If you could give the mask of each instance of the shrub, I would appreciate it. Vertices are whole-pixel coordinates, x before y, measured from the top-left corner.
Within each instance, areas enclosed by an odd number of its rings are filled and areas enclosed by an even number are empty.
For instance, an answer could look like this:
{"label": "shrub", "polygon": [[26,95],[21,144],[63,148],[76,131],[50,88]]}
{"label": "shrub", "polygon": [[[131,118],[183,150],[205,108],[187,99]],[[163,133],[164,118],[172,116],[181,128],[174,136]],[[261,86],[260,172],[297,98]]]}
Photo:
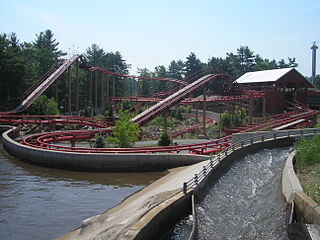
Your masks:
{"label": "shrub", "polygon": [[45,95],[41,95],[33,102],[29,110],[28,111],[29,114],[40,115],[58,115],[59,113],[58,105],[56,101],[52,98],[49,98]]}
{"label": "shrub", "polygon": [[123,111],[120,111],[120,115],[118,120],[116,120],[115,125],[112,129],[113,130],[112,134],[113,136],[108,137],[107,140],[108,141],[112,143],[121,148],[132,147],[137,140],[138,140],[138,136],[140,135],[140,131],[138,126],[134,124],[131,120],[131,116],[127,111],[121,112]]}
{"label": "shrub", "polygon": [[95,148],[104,148],[106,144],[105,143],[105,138],[101,135],[96,135],[95,138],[95,142],[93,146]]}
{"label": "shrub", "polygon": [[170,137],[166,131],[164,131],[161,135],[159,140],[158,143],[159,146],[169,146],[171,142],[171,141]]}

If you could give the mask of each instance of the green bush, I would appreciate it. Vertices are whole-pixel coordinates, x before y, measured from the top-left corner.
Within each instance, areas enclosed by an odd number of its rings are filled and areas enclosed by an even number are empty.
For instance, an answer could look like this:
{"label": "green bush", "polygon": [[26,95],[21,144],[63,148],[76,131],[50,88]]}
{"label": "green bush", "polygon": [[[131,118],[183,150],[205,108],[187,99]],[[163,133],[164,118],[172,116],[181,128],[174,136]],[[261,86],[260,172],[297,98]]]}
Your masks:
{"label": "green bush", "polygon": [[95,142],[93,146],[95,148],[104,148],[106,146],[105,142],[105,138],[101,135],[96,135],[95,138]]}
{"label": "green bush", "polygon": [[127,111],[121,112],[123,111],[120,111],[120,115],[118,120],[116,120],[115,125],[112,129],[112,134],[113,136],[108,137],[107,140],[108,141],[112,143],[121,148],[123,148],[132,147],[137,140],[138,140],[138,136],[140,135],[140,131],[139,127],[132,122],[131,119],[132,116]]}
{"label": "green bush", "polygon": [[311,139],[302,139],[295,144],[293,148],[297,151],[296,158],[296,166],[299,168],[304,166],[311,165],[316,163],[320,163],[320,136],[318,135],[316,136],[315,136]]}
{"label": "green bush", "polygon": [[41,95],[33,102],[31,106],[28,110],[28,113],[34,115],[59,115],[59,111],[57,102],[52,98],[49,98],[45,95]]}
{"label": "green bush", "polygon": [[171,141],[170,137],[166,131],[164,131],[161,135],[159,140],[158,143],[159,146],[169,146],[171,142]]}

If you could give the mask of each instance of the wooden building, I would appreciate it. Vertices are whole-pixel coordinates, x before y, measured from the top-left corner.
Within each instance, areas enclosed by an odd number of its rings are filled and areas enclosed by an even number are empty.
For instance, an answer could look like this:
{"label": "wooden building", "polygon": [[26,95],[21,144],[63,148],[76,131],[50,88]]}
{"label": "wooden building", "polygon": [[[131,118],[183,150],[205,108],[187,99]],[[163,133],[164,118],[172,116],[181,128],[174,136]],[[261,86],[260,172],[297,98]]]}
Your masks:
{"label": "wooden building", "polygon": [[314,86],[303,76],[294,68],[282,68],[284,69],[265,70],[263,71],[249,72],[245,74],[236,80],[236,82],[247,87],[249,89],[266,92],[266,111],[269,113],[275,113],[282,112],[287,109],[287,106],[292,102],[296,101],[307,104],[308,102],[308,92],[314,92]]}

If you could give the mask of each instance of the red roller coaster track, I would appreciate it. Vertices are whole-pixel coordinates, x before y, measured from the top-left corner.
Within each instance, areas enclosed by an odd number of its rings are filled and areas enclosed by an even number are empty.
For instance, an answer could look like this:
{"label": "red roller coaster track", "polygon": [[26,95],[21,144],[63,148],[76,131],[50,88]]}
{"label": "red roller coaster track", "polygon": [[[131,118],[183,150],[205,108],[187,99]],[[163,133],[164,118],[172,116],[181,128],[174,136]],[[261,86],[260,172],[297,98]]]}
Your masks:
{"label": "red roller coaster track", "polygon": [[[36,123],[52,125],[60,122],[64,125],[71,124],[87,125],[98,129],[71,131],[49,132],[29,135],[21,140],[21,143],[31,147],[52,150],[70,152],[107,153],[155,153],[159,152],[174,153],[178,153],[182,151],[199,154],[210,154],[221,150],[228,146],[230,142],[230,136],[200,144],[196,144],[179,146],[140,148],[85,148],[62,146],[56,142],[67,141],[73,142],[93,138],[98,133],[103,133],[110,132],[109,124],[104,122],[99,122],[90,118],[59,116],[30,116],[12,115],[16,112],[22,112],[40,95],[51,85],[56,81],[56,80],[67,68],[81,57],[80,55],[75,55],[63,62],[58,68],[51,71],[28,92],[20,105],[12,111],[0,114],[0,123],[5,124],[19,125],[31,123],[32,124]],[[158,80],[164,80],[184,85],[185,86],[168,97],[164,99],[150,99],[147,101],[158,102],[153,106],[131,119],[135,124],[142,125],[158,116],[178,103],[190,103],[204,101],[200,98],[186,99],[191,93],[198,90],[203,87],[211,81],[230,80],[229,75],[219,74],[210,74],[200,77],[195,81],[189,84],[185,81],[163,78],[151,78],[113,73],[102,68],[90,67],[90,71],[101,71],[107,74],[124,77]],[[248,125],[236,128],[230,130],[230,133],[235,132],[255,131],[262,129],[266,129],[294,122],[302,119],[307,120],[315,116],[318,112],[305,107],[300,107],[298,112],[284,114],[275,116],[271,121],[264,123],[259,123],[252,125]],[[231,95],[208,98],[207,101],[230,101],[245,100],[251,98],[260,98],[264,96],[264,93],[253,91],[242,91],[241,95]]]}

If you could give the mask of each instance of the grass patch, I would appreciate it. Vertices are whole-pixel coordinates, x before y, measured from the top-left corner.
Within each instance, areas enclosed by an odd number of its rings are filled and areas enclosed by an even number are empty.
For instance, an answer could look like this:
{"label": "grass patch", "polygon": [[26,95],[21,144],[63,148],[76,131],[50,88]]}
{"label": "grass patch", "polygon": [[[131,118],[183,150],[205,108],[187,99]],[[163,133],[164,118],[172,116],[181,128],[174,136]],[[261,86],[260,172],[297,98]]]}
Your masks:
{"label": "grass patch", "polygon": [[320,203],[320,136],[315,136],[311,139],[302,139],[294,145],[295,150],[297,151],[295,164],[297,175],[305,193],[313,199],[318,203]]}
{"label": "grass patch", "polygon": [[320,204],[320,163],[316,163],[318,164],[313,164],[305,167],[302,169],[297,169],[297,175],[305,193],[318,203]]}

